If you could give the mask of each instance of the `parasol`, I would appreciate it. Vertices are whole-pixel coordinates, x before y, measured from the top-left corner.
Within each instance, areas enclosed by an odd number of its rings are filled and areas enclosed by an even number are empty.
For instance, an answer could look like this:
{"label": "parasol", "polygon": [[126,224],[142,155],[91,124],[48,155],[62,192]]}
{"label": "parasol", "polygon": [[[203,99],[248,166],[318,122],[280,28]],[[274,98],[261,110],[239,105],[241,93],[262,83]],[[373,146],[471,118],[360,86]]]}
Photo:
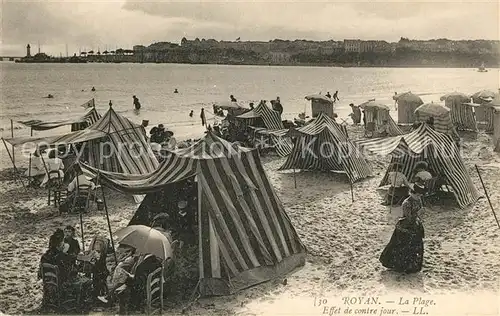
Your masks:
{"label": "parasol", "polygon": [[436,103],[427,103],[422,105],[421,105],[416,109],[415,110],[415,114],[420,113],[435,117],[443,115],[449,112],[451,110],[450,109],[440,104]]}
{"label": "parasol", "polygon": [[491,101],[495,96],[495,92],[488,90],[482,90],[473,94],[471,97],[473,99],[474,103],[482,103]]}
{"label": "parasol", "polygon": [[215,106],[219,107],[225,110],[230,109],[234,109],[245,108],[241,104],[237,102],[227,101],[223,101],[221,102],[215,102]]}
{"label": "parasol", "polygon": [[161,232],[153,228],[143,225],[130,225],[120,230],[116,233],[117,241],[121,244],[130,246],[135,248],[137,252],[145,254],[152,254],[163,259],[171,258],[173,254],[172,247],[167,237]]}

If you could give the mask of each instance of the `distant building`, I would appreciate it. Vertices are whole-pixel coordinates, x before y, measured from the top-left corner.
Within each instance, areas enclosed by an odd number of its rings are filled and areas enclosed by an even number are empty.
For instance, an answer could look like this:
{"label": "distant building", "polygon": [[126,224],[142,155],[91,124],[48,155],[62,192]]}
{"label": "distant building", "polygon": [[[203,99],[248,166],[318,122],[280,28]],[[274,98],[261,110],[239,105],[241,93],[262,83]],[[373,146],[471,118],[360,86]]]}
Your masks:
{"label": "distant building", "polygon": [[361,41],[358,39],[354,40],[344,40],[344,52],[357,52],[357,53],[361,52]]}
{"label": "distant building", "polygon": [[27,45],[27,50],[26,57],[31,57],[31,53],[30,48],[31,50],[30,44]]}

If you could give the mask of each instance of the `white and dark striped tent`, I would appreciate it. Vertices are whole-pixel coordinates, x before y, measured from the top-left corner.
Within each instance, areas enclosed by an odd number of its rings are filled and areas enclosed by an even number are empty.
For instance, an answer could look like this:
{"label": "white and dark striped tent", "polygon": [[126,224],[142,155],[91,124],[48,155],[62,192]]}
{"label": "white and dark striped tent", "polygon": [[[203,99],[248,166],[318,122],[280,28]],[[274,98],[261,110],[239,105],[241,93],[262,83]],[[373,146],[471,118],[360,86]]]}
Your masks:
{"label": "white and dark striped tent", "polygon": [[134,123],[125,117],[116,113],[110,105],[109,110],[97,121],[87,129],[93,131],[99,131],[105,134],[108,146],[103,146],[102,140],[93,140],[88,143],[88,161],[90,165],[103,170],[128,174],[146,174],[155,171],[159,164],[152,150],[146,140],[142,126]]}
{"label": "white and dark striped tent", "polygon": [[100,116],[96,111],[94,107],[95,103],[94,98],[85,103],[90,104],[92,108],[88,112],[82,116],[75,119],[64,120],[56,121],[29,120],[25,121],[19,121],[19,123],[29,127],[34,131],[41,131],[48,130],[68,125],[72,125],[72,131],[76,131],[80,129],[73,129],[73,126],[79,126],[82,124],[86,124],[95,122]]}
{"label": "white and dark striped tent", "polygon": [[295,144],[291,153],[284,164],[279,170],[296,169],[306,170],[339,171],[345,173],[351,182],[354,182],[372,175],[372,169],[353,144],[347,137],[337,123],[324,113],[318,113],[320,114],[307,125],[296,129],[291,129],[287,136],[295,138]]}
{"label": "white and dark striped tent", "polygon": [[79,119],[79,122],[76,122],[71,125],[71,131],[75,131],[82,130],[91,126],[99,120],[102,116],[98,113],[94,107],[93,107]]}
{"label": "white and dark striped tent", "polygon": [[415,117],[416,122],[425,123],[432,116],[434,120],[434,129],[441,133],[449,134],[453,133],[453,128],[454,126],[452,122],[450,113],[451,111],[450,109],[440,104],[436,103],[427,103],[418,107],[415,111],[416,119]]}
{"label": "white and dark striped tent", "polygon": [[405,92],[405,93],[394,95],[393,98],[397,103],[398,107],[398,124],[412,124],[415,120],[415,116],[414,112],[416,108],[424,103],[420,97],[410,92]]}
{"label": "white and dark striped tent", "polygon": [[[106,172],[100,172],[101,184],[129,194],[152,194],[159,191],[169,191],[168,186],[192,177],[197,183],[197,194],[200,291],[202,295],[227,295],[237,291],[291,272],[305,263],[306,250],[266,175],[260,160],[257,150],[236,146],[208,132],[205,137],[191,147],[173,152],[155,172],[145,175],[128,175]],[[95,177],[98,170],[82,164],[84,172]],[[148,202],[148,195],[142,203]],[[169,212],[163,209],[159,212]]]}
{"label": "white and dark striped tent", "polygon": [[359,105],[360,108],[364,110],[365,119],[367,124],[371,122],[375,123],[376,129],[383,124],[386,120],[389,128],[389,135],[392,136],[402,135],[403,131],[399,127],[390,115],[390,110],[388,106],[375,102],[375,100],[370,100]]}
{"label": "white and dark striped tent", "polygon": [[[474,185],[460,156],[459,151],[451,136],[437,132],[427,125],[423,123],[419,128],[407,134],[395,137],[364,140],[356,141],[356,145],[362,148],[384,156],[387,155],[392,155],[392,159],[391,163],[397,162],[401,164],[403,168],[402,172],[409,180],[412,174],[416,163],[420,161],[426,161],[434,172],[440,174],[452,190],[461,209],[477,201],[481,196]],[[382,186],[389,184],[387,171],[379,185]]]}
{"label": "white and dark striped tent", "polygon": [[[236,117],[240,119],[254,120],[261,118],[267,130],[271,132],[274,131],[283,130],[284,128],[280,113],[270,108],[264,104],[260,104],[252,110],[238,116]],[[269,133],[269,134],[278,154],[282,157],[289,155],[292,149],[292,145],[290,139],[277,136],[273,133]]]}
{"label": "white and dark striped tent", "polygon": [[469,103],[470,97],[462,93],[456,92],[452,92],[441,97],[440,100],[445,102],[445,106],[450,109],[451,120],[453,124],[458,130],[462,130],[477,131],[477,124],[475,116],[474,108],[478,106],[473,104],[474,103]]}

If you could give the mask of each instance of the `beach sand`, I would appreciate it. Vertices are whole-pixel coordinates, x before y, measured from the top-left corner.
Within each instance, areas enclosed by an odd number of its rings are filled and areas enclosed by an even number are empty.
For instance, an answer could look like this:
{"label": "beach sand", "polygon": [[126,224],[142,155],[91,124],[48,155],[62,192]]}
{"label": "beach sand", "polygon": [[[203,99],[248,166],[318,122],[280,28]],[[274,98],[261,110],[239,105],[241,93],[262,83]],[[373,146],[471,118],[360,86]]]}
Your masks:
{"label": "beach sand", "polygon": [[[429,315],[466,315],[500,315],[499,285],[500,267],[500,232],[486,199],[482,198],[474,206],[461,210],[449,201],[443,200],[423,210],[421,216],[426,231],[423,272],[412,275],[403,275],[386,271],[377,259],[389,240],[401,209],[381,206],[381,193],[377,187],[387,167],[388,158],[373,162],[374,177],[354,184],[354,203],[351,199],[350,186],[345,176],[331,173],[297,172],[295,189],[293,172],[276,172],[285,159],[263,158],[267,173],[309,253],[305,267],[284,278],[279,278],[226,297],[201,298],[188,308],[186,315],[299,315],[348,314],[342,296],[380,296],[381,305],[375,305],[377,316],[390,304],[387,300],[398,301],[400,297],[434,299],[436,304],[428,311]],[[57,209],[47,205],[47,193],[43,189],[24,191],[20,185],[12,180],[11,169],[4,168],[0,175],[0,230],[2,234],[0,241],[0,312],[8,314],[35,312],[41,302],[42,292],[41,284],[37,280],[37,272],[40,256],[46,249],[49,237],[55,229],[71,224],[80,232],[79,216],[75,215],[59,215]],[[466,139],[464,157],[470,175],[479,190],[484,193],[473,164],[479,165],[494,208],[500,212],[500,156],[492,151],[493,147],[489,136],[481,134],[475,139]],[[113,231],[126,226],[137,206],[131,198],[105,189]],[[96,211],[95,207],[83,217],[86,247],[96,232],[107,236],[108,232],[104,211]],[[167,300],[167,314],[181,314],[188,301],[184,299],[180,302]],[[349,127],[351,138],[361,135],[361,127]],[[116,310],[93,310],[91,314],[110,314]],[[324,308],[342,308],[338,314]],[[2,167],[6,165],[6,155],[2,155]],[[352,308],[370,307],[354,304]]]}

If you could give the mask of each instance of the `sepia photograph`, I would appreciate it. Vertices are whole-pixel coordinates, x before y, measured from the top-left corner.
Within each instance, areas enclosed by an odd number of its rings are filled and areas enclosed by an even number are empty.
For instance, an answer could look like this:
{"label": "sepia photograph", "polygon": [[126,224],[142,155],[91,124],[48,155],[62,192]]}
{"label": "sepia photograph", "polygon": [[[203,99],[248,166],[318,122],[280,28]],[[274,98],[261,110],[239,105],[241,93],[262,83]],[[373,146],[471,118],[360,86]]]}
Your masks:
{"label": "sepia photograph", "polygon": [[296,316],[345,315],[500,316],[500,4],[498,0],[455,1],[399,0],[298,0],[197,0],[2,0],[0,7],[0,299],[0,315],[179,315]]}

